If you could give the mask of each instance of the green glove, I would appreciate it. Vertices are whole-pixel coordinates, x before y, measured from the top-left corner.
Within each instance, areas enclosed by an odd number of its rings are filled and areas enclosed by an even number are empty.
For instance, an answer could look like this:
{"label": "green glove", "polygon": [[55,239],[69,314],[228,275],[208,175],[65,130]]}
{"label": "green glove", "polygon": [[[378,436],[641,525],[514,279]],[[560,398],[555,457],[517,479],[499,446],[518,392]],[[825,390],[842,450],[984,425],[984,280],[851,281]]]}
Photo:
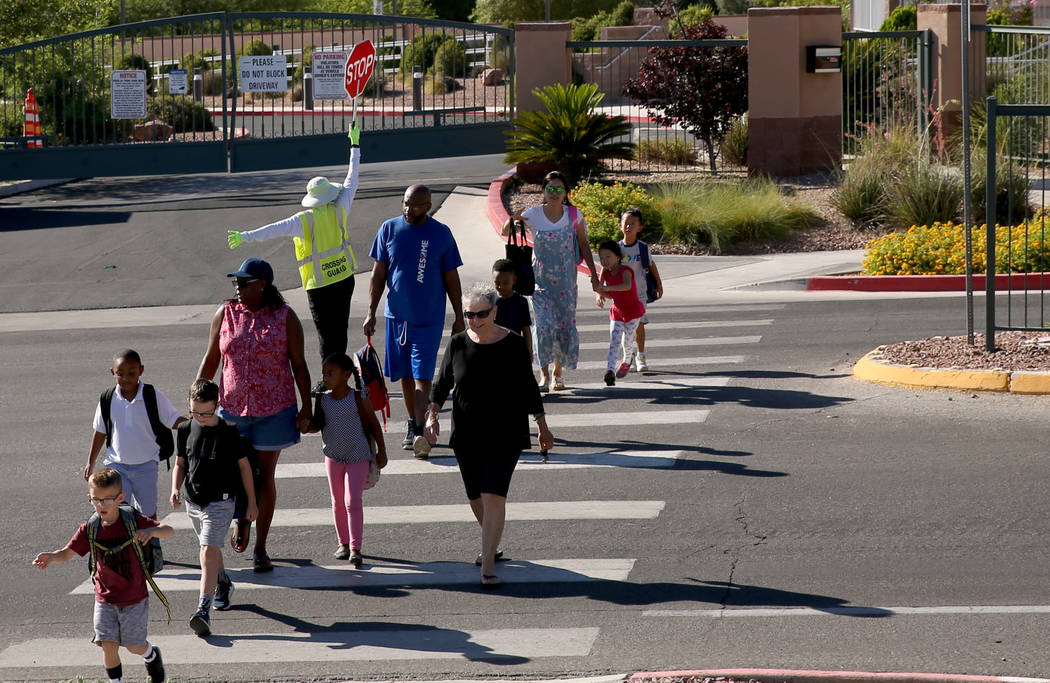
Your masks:
{"label": "green glove", "polygon": [[236,248],[240,246],[243,242],[243,238],[240,232],[229,230],[228,233],[228,243],[231,250]]}
{"label": "green glove", "polygon": [[360,130],[356,119],[354,119],[352,123],[348,132],[348,137],[350,140],[352,145],[357,146],[359,145],[360,135]]}

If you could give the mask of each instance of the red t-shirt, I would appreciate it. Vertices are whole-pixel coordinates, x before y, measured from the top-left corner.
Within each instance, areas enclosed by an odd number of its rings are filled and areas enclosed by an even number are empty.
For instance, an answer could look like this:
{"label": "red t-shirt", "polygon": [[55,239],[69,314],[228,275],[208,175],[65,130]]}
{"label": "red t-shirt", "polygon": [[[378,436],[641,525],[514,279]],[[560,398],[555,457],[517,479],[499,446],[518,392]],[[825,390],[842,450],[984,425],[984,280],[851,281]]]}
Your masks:
{"label": "red t-shirt", "polygon": [[[611,298],[613,303],[610,309],[610,319],[625,322],[639,318],[645,314],[645,307],[639,299],[637,293],[637,284],[636,279],[632,278],[631,289],[623,291],[616,291],[603,294],[606,298]],[[630,268],[621,266],[616,274],[612,274],[609,270],[603,268],[599,277],[602,284],[615,286],[623,283],[625,272],[631,272]]]}
{"label": "red t-shirt", "polygon": [[[126,607],[137,603],[146,598],[148,593],[146,578],[133,547],[129,545],[118,553],[108,554],[96,549],[95,601],[121,607]],[[119,516],[113,523],[101,522],[96,537],[96,543],[109,548],[118,546],[128,540],[128,532]],[[67,546],[80,556],[85,556],[89,549],[87,530],[87,521],[77,529]],[[135,516],[137,528],[149,528],[159,526],[158,522],[137,512]]]}

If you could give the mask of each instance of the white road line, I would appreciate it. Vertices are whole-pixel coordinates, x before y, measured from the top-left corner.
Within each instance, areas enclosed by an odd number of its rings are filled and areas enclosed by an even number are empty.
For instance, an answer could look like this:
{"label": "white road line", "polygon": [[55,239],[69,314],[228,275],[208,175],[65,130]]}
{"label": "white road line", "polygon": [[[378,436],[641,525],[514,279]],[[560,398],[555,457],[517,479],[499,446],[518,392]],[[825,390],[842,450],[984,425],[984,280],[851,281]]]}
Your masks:
{"label": "white road line", "polygon": [[[746,360],[747,356],[731,355],[725,356],[694,356],[682,358],[647,357],[650,368],[653,372],[658,372],[663,368],[700,365],[740,364]],[[605,370],[608,362],[603,361],[580,361],[576,367],[580,370]],[[603,347],[607,347],[606,343]]]}
{"label": "white road line", "polygon": [[[631,393],[651,392],[665,390],[669,390],[681,395],[683,389],[726,387],[733,378],[722,376],[663,376],[639,374],[632,371],[627,378],[618,380],[616,385],[609,387],[602,382],[574,384],[567,387],[565,392],[570,393],[579,390],[600,390],[604,393],[613,393],[624,394],[619,398],[631,398]],[[564,392],[555,392],[556,397]]]}
{"label": "white road line", "polygon": [[[382,661],[444,659],[494,661],[546,657],[585,656],[590,654],[600,629],[596,627],[578,628],[499,629],[470,631],[432,627],[409,628],[403,631],[363,630],[256,633],[221,635],[221,622],[217,619],[212,623],[216,634],[203,640],[195,635],[159,636],[154,642],[161,647],[166,664],[221,664],[268,662],[329,662],[375,660]],[[33,639],[7,647],[0,654],[0,667],[83,667],[98,666],[99,650],[87,637]]]}
{"label": "white road line", "polygon": [[1012,614],[1050,614],[1050,605],[1036,605],[964,606],[935,606],[923,607],[905,606],[901,607],[847,606],[820,608],[803,607],[779,608],[684,610],[643,610],[643,616],[648,617],[719,618],[759,618],[813,616],[841,616],[864,617],[927,615],[989,615]]}
{"label": "white road line", "polygon": [[[748,336],[708,337],[682,338],[647,338],[646,345],[647,349],[655,347],[676,347],[751,344],[758,343],[763,339],[760,335],[752,335]],[[581,350],[609,349],[609,341],[602,342],[585,342],[578,345]]]}
{"label": "white road line", "polygon": [[[564,454],[550,453],[547,463],[541,462],[539,453],[525,453],[519,460],[518,469],[514,472],[603,467],[673,468],[678,459],[684,455],[684,451],[673,450],[653,451],[633,451],[628,450],[577,454]],[[391,459],[382,471],[383,476],[410,474],[436,474],[451,473],[459,475],[457,463],[451,451],[433,451],[427,461],[417,460],[413,458]],[[327,476],[323,462],[278,464],[274,478],[281,479],[304,478],[322,478]],[[537,465],[521,469],[524,465]]]}
{"label": "white road line", "polygon": [[[577,520],[656,519],[665,505],[665,501],[581,500],[575,501],[532,502],[508,502],[506,521]],[[436,523],[460,522],[477,524],[467,504],[398,506],[370,506],[366,505],[364,514],[367,525],[386,524]],[[331,526],[331,509],[319,508],[277,509],[272,522],[272,527]],[[162,522],[178,529],[191,529],[191,522],[185,513],[175,512],[166,516]]]}
{"label": "white road line", "polygon": [[[547,424],[551,429],[597,427],[646,424],[650,425],[665,424],[699,424],[705,422],[710,411],[706,409],[685,409],[677,410],[624,411],[620,412],[546,414]],[[439,419],[439,434],[448,435],[452,425],[448,418]],[[605,364],[601,363],[601,368],[605,369]],[[627,379],[619,381],[627,383]]]}
{"label": "white road line", "polygon": [[[750,327],[771,325],[774,319],[756,319],[754,320],[715,320],[668,322],[654,322],[646,324],[645,329],[650,331],[719,328],[726,327]],[[608,331],[609,324],[586,324],[577,326],[578,333]]]}
{"label": "white road line", "polygon": [[[656,303],[648,306],[647,313],[650,317],[657,316],[663,313],[672,313],[678,315],[686,313],[695,313],[699,315],[714,313],[734,313],[772,311],[783,310],[787,304],[752,304],[730,305],[716,305],[664,304]],[[599,309],[593,302],[593,296],[580,297],[576,314],[578,320],[583,317],[603,317],[608,318],[608,309]],[[581,289],[581,296],[585,294]]]}
{"label": "white road line", "polygon": [[[236,586],[235,596],[245,590],[292,589],[346,589],[400,586],[438,586],[476,584],[479,580],[479,570],[472,562],[435,562],[412,564],[371,563],[367,559],[364,568],[357,571],[347,562],[324,566],[289,566],[277,562],[274,573],[257,574],[250,568],[227,570]],[[499,563],[500,579],[509,583],[574,583],[594,581],[626,581],[635,563],[634,559],[561,559],[524,561],[512,560]],[[178,568],[169,566],[155,577],[159,587],[165,593],[199,591],[200,570],[193,568]],[[70,594],[93,595],[91,580],[84,580]]]}

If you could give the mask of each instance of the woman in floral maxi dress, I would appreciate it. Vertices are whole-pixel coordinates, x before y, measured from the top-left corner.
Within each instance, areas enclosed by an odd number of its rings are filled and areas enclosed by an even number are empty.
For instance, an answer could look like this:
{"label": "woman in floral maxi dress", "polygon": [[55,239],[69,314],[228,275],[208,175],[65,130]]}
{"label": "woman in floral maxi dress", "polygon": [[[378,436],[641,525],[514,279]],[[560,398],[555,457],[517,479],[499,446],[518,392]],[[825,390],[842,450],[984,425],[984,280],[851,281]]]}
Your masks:
{"label": "woman in floral maxi dress", "polygon": [[[504,235],[509,234],[513,220],[523,220],[532,235],[536,283],[533,304],[536,356],[541,370],[540,391],[564,390],[563,368],[576,369],[579,357],[579,339],[575,317],[577,302],[577,264],[581,257],[589,270],[592,285],[598,282],[592,253],[587,240],[586,225],[582,213],[568,202],[568,185],[563,175],[555,170],[545,177],[542,203],[517,214],[504,225]],[[553,376],[548,367],[554,362]]]}

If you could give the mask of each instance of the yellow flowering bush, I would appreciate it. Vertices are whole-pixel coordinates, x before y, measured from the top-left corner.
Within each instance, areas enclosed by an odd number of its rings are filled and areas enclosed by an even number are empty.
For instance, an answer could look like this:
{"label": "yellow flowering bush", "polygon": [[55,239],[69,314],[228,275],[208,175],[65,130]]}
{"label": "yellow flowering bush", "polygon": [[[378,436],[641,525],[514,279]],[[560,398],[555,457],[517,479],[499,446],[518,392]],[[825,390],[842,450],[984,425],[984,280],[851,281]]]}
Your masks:
{"label": "yellow flowering bush", "polygon": [[[929,226],[913,226],[905,232],[890,233],[869,242],[861,271],[870,275],[959,274],[965,273],[965,235],[963,226],[953,223],[935,223]],[[1013,226],[996,226],[996,273],[1050,271],[1050,218],[1042,214],[1026,223]],[[984,225],[972,228],[973,272],[985,272],[986,229]]]}
{"label": "yellow flowering bush", "polygon": [[620,220],[623,210],[634,206],[642,211],[645,239],[651,242],[661,231],[660,214],[655,210],[653,197],[638,185],[618,182],[610,185],[594,182],[583,182],[576,186],[571,193],[571,200],[583,214],[586,220],[588,232],[588,240],[593,248],[600,242],[607,239],[621,240]]}

